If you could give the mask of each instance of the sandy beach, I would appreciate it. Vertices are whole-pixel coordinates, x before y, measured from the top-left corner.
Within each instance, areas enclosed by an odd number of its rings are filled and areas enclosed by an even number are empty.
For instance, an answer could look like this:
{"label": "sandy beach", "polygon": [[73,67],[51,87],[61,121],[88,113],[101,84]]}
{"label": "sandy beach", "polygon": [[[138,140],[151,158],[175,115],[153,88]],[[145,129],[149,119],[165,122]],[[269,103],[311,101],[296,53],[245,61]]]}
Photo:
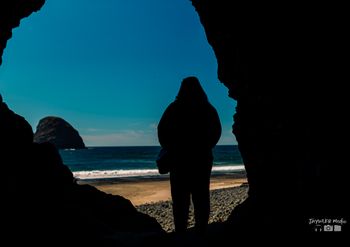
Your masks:
{"label": "sandy beach", "polygon": [[[104,192],[114,195],[120,195],[130,200],[135,206],[154,202],[171,200],[169,177],[167,176],[161,176],[157,177],[131,178],[116,178],[93,180],[81,180],[79,184],[89,184]],[[231,173],[233,174],[217,175],[212,175],[210,188],[211,190],[227,188],[240,186],[242,184],[247,182],[245,174],[241,173]]]}
{"label": "sandy beach", "polygon": [[[169,176],[156,176],[158,177],[128,178],[118,178],[98,180],[83,180],[78,182],[81,184],[89,184],[107,193],[122,196],[130,200],[138,211],[149,215],[155,218],[166,232],[170,232],[174,231],[172,211],[172,205],[170,191]],[[209,223],[220,222],[224,222],[228,217],[234,208],[246,199],[248,188],[247,181],[245,173],[236,173],[221,175],[212,175],[211,180],[211,210]],[[193,209],[191,205],[188,226],[189,227],[194,227],[194,220]]]}

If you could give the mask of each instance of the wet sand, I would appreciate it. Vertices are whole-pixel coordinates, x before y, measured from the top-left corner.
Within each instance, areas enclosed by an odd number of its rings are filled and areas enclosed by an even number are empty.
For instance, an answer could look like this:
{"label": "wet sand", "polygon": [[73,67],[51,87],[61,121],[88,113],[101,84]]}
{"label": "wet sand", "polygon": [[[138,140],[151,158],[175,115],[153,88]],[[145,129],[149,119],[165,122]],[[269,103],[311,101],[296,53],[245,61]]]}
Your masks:
{"label": "wet sand", "polygon": [[[82,180],[78,182],[81,184],[89,184],[100,190],[110,194],[123,196],[131,201],[135,206],[150,203],[171,200],[169,176],[164,176],[136,178],[116,178],[93,180]],[[244,173],[231,173],[233,174],[215,175],[211,175],[211,184],[210,189],[212,190],[239,186],[247,182],[246,178]]]}

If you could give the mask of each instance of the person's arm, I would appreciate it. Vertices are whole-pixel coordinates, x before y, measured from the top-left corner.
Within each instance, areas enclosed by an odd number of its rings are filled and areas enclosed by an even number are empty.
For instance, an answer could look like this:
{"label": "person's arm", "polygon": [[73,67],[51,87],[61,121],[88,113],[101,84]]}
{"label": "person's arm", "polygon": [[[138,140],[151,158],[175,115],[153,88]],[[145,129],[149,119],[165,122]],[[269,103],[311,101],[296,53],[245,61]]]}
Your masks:
{"label": "person's arm", "polygon": [[161,118],[157,127],[158,140],[159,140],[160,145],[164,148],[168,148],[172,145],[173,133],[172,127],[171,127],[173,123],[172,124],[173,114],[173,106],[171,103],[164,112]]}

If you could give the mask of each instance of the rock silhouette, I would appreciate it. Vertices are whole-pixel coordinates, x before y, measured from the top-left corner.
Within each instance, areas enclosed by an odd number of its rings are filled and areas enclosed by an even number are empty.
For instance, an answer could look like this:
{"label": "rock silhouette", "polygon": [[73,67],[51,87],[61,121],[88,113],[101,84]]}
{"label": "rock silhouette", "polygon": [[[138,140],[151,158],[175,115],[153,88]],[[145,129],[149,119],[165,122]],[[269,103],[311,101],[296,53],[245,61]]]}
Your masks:
{"label": "rock silhouette", "polygon": [[[281,3],[277,6],[271,6],[264,2],[256,5],[222,0],[191,0],[205,29],[208,41],[213,48],[218,62],[218,78],[229,90],[229,96],[238,101],[233,129],[236,136],[246,169],[249,183],[249,197],[241,206],[235,209],[224,228],[218,227],[220,233],[227,233],[227,241],[235,241],[234,235],[242,232],[250,234],[273,231],[274,237],[278,233],[296,233],[314,231],[307,222],[310,217],[347,218],[349,205],[347,201],[349,182],[346,171],[344,123],[342,117],[348,112],[345,108],[344,83],[348,77],[344,61],[348,53],[347,49],[348,43],[345,7],[329,3],[325,5],[294,4]],[[93,238],[108,233],[115,234],[104,220],[107,216],[94,215],[93,221],[89,223],[86,217],[98,206],[110,206],[111,197],[91,188],[77,185],[72,182],[64,182],[56,188],[59,194],[50,194],[40,182],[47,174],[40,173],[30,180],[28,174],[35,175],[34,170],[40,155],[32,155],[50,147],[30,144],[32,136],[23,118],[12,114],[3,103],[0,112],[1,136],[1,164],[3,168],[5,188],[3,198],[6,202],[2,224],[6,226],[5,236],[13,241],[18,240],[18,233],[27,233],[29,238],[38,238],[36,230],[42,230],[38,235],[66,242],[70,237],[81,238],[87,242]],[[11,29],[18,26],[20,19],[39,9],[45,1],[4,0],[0,2],[0,56],[11,34]],[[69,173],[62,172],[55,180],[70,181]],[[53,154],[49,158],[53,164],[59,158]],[[37,222],[39,218],[39,228],[32,230],[33,222]],[[22,188],[29,183],[30,187],[25,193]],[[86,203],[91,197],[95,203]],[[122,205],[129,205],[123,199]],[[29,166],[28,159],[34,162]],[[98,203],[100,197],[104,199]]]}
{"label": "rock silhouette", "polygon": [[[335,218],[348,217],[346,197],[348,184],[344,153],[339,141],[344,131],[340,117],[345,110],[340,82],[347,78],[343,57],[348,39],[343,32],[346,14],[341,7],[333,5],[319,6],[314,10],[312,4],[289,6],[282,4],[276,8],[266,3],[261,3],[252,5],[241,2],[198,0],[191,0],[205,29],[208,41],[214,50],[218,63],[218,78],[229,90],[229,96],[238,101],[233,128],[247,173],[249,185],[249,198],[233,212],[229,222],[235,230],[247,232],[258,232],[274,230],[274,232],[295,233],[313,232],[315,228],[307,222],[313,217],[324,217]],[[288,223],[284,224],[281,219],[288,217]],[[331,17],[325,18],[322,13],[328,13]]]}
{"label": "rock silhouette", "polygon": [[1,212],[6,235],[13,243],[24,240],[17,237],[19,233],[28,242],[40,243],[52,240],[64,243],[70,242],[92,244],[90,243],[103,244],[112,238],[114,243],[119,241],[123,242],[126,234],[132,234],[136,240],[140,234],[163,234],[163,230],[156,220],[145,214],[138,212],[130,201],[120,196],[106,194],[89,185],[79,185],[68,168],[64,165],[56,147],[48,142],[39,144],[33,142],[33,134],[27,121],[10,110],[5,103],[0,102],[0,120],[1,148],[0,158],[3,175],[2,184],[5,189],[2,197],[6,209]]}
{"label": "rock silhouette", "polygon": [[59,149],[84,149],[85,147],[83,140],[76,129],[66,121],[63,119],[58,117],[54,117],[46,117],[40,120],[38,124],[37,129],[34,136],[34,142],[39,143],[49,142],[55,145]]}
{"label": "rock silhouette", "polygon": [[21,19],[27,17],[34,12],[38,11],[44,4],[46,0],[2,0],[0,3],[0,66],[2,63],[2,55],[7,43],[7,40],[12,37],[12,29],[19,26]]}

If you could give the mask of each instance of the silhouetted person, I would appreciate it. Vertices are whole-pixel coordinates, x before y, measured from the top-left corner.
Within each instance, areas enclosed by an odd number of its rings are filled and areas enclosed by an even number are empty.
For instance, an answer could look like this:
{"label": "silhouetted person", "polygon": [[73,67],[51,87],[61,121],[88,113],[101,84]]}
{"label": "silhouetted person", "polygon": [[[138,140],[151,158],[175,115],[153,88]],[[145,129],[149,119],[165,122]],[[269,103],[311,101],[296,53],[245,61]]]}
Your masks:
{"label": "silhouetted person", "polygon": [[183,80],[179,91],[175,101],[170,104],[163,114],[158,126],[158,135],[159,141],[162,147],[169,151],[173,158],[174,164],[170,170],[170,176],[171,192],[173,204],[173,213],[176,233],[186,231],[191,195],[194,208],[195,220],[195,228],[202,232],[206,230],[208,222],[210,210],[210,196],[209,192],[210,178],[213,160],[212,150],[218,141],[221,135],[221,125],[219,117],[216,110],[210,103],[199,81],[196,77],[188,77]]}

